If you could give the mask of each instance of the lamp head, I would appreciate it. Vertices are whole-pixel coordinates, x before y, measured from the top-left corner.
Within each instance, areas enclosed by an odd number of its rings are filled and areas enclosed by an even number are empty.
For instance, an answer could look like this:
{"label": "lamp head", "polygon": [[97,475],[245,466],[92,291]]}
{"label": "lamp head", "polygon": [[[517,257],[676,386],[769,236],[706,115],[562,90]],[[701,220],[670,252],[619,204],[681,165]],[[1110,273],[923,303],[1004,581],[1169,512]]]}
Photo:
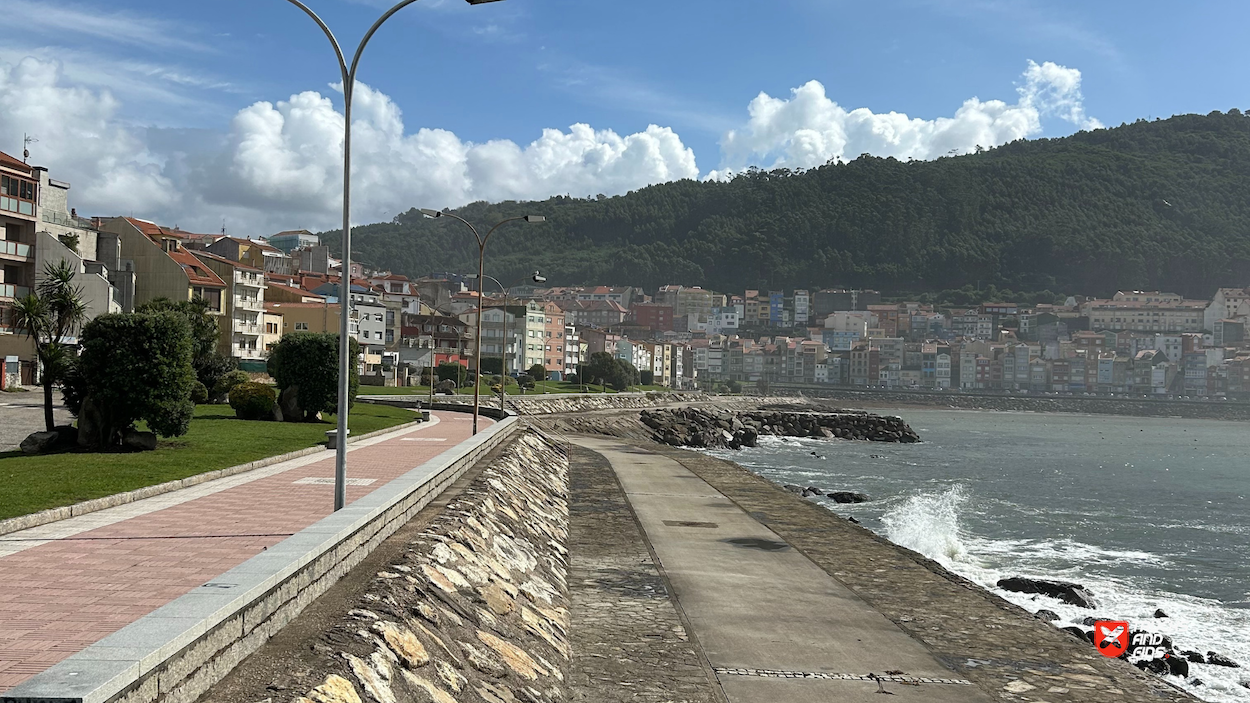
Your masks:
{"label": "lamp head", "polygon": [[420,212],[427,217],[434,218],[442,217],[443,213],[441,211],[429,209],[420,209]]}
{"label": "lamp head", "polygon": [[542,276],[539,272],[535,272],[532,278],[533,282],[541,284],[547,281],[546,277]]}
{"label": "lamp head", "polygon": [[523,218],[525,222],[533,224],[537,223],[541,223],[545,222],[545,217],[538,215],[528,215]]}

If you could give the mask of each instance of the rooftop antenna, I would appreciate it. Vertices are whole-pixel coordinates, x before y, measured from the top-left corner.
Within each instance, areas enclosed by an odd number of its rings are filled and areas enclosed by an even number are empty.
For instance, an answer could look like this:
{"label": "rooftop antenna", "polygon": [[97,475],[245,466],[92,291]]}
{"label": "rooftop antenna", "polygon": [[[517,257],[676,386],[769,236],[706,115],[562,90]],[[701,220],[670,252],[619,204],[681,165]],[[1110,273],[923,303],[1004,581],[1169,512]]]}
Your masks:
{"label": "rooftop antenna", "polygon": [[29,145],[33,143],[37,143],[39,140],[32,136],[24,133],[23,138],[23,163],[26,163],[30,156]]}
{"label": "rooftop antenna", "polygon": [[224,236],[227,234],[226,221],[224,217],[222,220],[221,234]]}

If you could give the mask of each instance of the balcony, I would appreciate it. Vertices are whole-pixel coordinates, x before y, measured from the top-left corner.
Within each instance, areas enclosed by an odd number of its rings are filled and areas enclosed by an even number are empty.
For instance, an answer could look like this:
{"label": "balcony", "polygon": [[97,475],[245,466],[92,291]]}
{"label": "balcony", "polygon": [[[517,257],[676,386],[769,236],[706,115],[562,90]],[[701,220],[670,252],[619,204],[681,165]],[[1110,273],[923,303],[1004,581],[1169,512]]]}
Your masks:
{"label": "balcony", "polygon": [[264,307],[263,301],[258,298],[246,297],[235,297],[235,306],[237,309],[255,312],[264,312]]}
{"label": "balcony", "polygon": [[26,261],[30,259],[32,253],[32,249],[31,245],[8,240],[0,240],[0,256]]}
{"label": "balcony", "polygon": [[232,330],[234,333],[250,335],[259,335],[262,331],[262,325],[255,323],[249,323],[239,320],[233,320]]}
{"label": "balcony", "polygon": [[12,284],[0,284],[0,299],[10,299],[23,298],[31,293],[31,289],[27,287],[11,285]]}

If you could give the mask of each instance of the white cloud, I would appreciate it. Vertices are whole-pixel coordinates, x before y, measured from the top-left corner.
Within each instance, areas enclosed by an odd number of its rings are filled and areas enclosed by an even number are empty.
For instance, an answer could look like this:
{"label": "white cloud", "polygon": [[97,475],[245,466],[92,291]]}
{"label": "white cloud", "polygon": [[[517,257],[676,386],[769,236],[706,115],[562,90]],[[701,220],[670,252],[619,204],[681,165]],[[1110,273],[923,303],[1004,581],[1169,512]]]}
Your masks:
{"label": "white cloud", "polygon": [[78,34],[98,40],[128,44],[136,46],[207,51],[209,46],[186,38],[192,33],[184,26],[164,20],[122,12],[106,12],[83,6],[59,2],[40,2],[32,0],[0,0],[0,15],[11,19],[20,26],[23,32],[52,35]]}
{"label": "white cloud", "polygon": [[[109,90],[83,86],[56,61],[31,56],[9,63],[0,51],[0,150],[19,153],[23,132],[37,135],[33,162],[49,167],[54,178],[73,182],[72,202],[82,214],[130,214],[202,231],[215,231],[225,218],[234,234],[257,235],[294,227],[331,228],[339,221],[343,116],[332,93],[304,92],[278,102],[258,102],[238,111],[222,129],[137,128],[118,117],[121,100]],[[699,176],[694,153],[672,129],[655,125],[627,136],[577,123],[565,130],[548,129],[527,145],[505,140],[469,143],[448,130],[407,127],[400,109],[387,95],[359,84],[353,118],[353,221],[381,221],[414,207],[456,207],[476,200],[541,199],[554,194],[618,194],[651,184]],[[1101,126],[1084,112],[1079,71],[1054,64],[1030,62],[1018,85],[1015,103],[970,98],[950,117],[927,120],[862,108],[848,111],[829,98],[820,82],[808,82],[783,100],[762,94],[750,103],[748,123],[722,138],[722,168],[706,177],[727,178],[748,165],[810,167],[868,152],[882,156],[927,159],[1040,134],[1044,118],[1058,118],[1085,129]]]}
{"label": "white cloud", "polygon": [[[133,214],[189,228],[215,231],[224,215],[236,233],[263,234],[271,229],[296,227],[329,228],[337,224],[341,198],[343,116],[328,96],[308,91],[276,103],[258,102],[236,113],[223,139],[130,128],[117,117],[119,102],[110,92],[66,85],[58,63],[27,57],[15,65],[0,64],[0,143],[12,151],[25,131],[37,131],[40,139],[33,162],[48,166],[55,178],[73,181],[72,202],[83,214]],[[659,182],[699,176],[693,153],[671,129],[652,125],[642,132],[625,135],[576,123],[566,131],[548,129],[527,146],[500,139],[479,144],[466,142],[447,130],[420,129],[409,134],[400,109],[388,96],[358,83],[353,118],[353,221],[374,222],[413,207],[454,207],[478,200],[539,199],[555,194],[615,194]]]}
{"label": "white cloud", "polygon": [[952,152],[965,153],[978,146],[989,147],[1042,133],[1041,118],[1053,115],[1086,130],[1103,126],[1084,112],[1080,71],[1048,62],[1039,65],[1030,61],[1017,88],[1018,98],[1014,105],[1001,100],[967,99],[952,117],[926,120],[895,112],[875,113],[866,108],[847,110],[829,98],[823,85],[815,80],[793,90],[789,100],[761,94],[749,104],[749,121],[743,128],[727,132],[722,140],[723,169],[711,172],[710,178],[723,178],[750,164],[765,164],[775,167],[810,168],[835,160],[854,158],[862,153],[901,158],[932,159]]}
{"label": "white cloud", "polygon": [[128,214],[173,205],[179,198],[173,183],[162,174],[161,159],[148,151],[142,140],[119,123],[116,116],[119,105],[111,94],[61,85],[59,64],[27,58],[14,65],[0,64],[0,143],[19,152],[23,133],[34,133],[38,138],[35,163],[55,165],[54,178],[75,178],[81,185],[75,194],[80,201],[96,205],[109,204],[111,212]]}

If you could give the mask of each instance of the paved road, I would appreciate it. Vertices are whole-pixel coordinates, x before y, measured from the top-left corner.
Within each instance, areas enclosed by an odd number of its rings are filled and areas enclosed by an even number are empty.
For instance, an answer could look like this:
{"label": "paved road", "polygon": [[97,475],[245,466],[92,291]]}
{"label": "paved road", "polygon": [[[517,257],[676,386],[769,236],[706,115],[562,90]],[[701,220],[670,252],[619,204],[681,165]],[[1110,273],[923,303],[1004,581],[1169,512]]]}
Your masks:
{"label": "paved road", "polygon": [[[992,700],[935,659],[926,648],[698,476],[670,458],[615,441],[586,438],[575,442],[608,458],[672,586],[673,593],[730,703],[812,703],[828,701],[878,701],[879,686],[897,696],[890,700],[974,703]],[[887,676],[892,672],[952,682],[913,685],[869,680],[867,674]]]}
{"label": "paved road", "polygon": [[[23,393],[0,393],[0,452],[14,451],[29,434],[45,430],[43,411],[43,397],[41,388]],[[72,415],[61,404],[59,389],[55,394],[54,417],[58,425],[70,424],[73,420]]]}
{"label": "paved road", "polygon": [[[334,452],[324,452],[118,507],[0,537],[0,671],[0,693],[234,567],[332,512]],[[471,416],[461,413],[433,413],[434,422],[350,445],[348,502],[355,501],[471,436]]]}

